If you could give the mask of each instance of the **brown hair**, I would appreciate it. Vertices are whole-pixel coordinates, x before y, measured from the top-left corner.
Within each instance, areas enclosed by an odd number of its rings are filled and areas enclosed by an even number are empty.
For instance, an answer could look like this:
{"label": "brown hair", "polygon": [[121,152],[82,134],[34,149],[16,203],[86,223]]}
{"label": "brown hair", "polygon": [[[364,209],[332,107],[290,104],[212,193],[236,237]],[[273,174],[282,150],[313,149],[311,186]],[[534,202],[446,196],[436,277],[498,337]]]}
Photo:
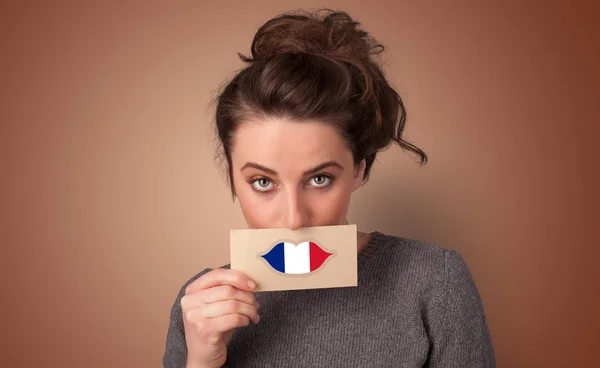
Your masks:
{"label": "brown hair", "polygon": [[307,120],[317,120],[335,126],[346,141],[353,154],[355,165],[365,158],[366,163],[364,182],[368,180],[370,170],[378,152],[396,142],[400,147],[417,155],[422,166],[427,162],[427,156],[421,149],[401,138],[405,128],[406,114],[401,98],[386,79],[377,57],[384,49],[346,13],[322,10],[314,13],[287,13],[273,18],[260,27],[253,39],[250,57],[238,54],[241,59],[248,64],[225,86],[216,101],[216,129],[219,140],[219,154],[225,158],[230,186],[235,197],[232,173],[231,152],[232,139],[237,127],[241,122],[256,118],[284,118],[298,121]]}

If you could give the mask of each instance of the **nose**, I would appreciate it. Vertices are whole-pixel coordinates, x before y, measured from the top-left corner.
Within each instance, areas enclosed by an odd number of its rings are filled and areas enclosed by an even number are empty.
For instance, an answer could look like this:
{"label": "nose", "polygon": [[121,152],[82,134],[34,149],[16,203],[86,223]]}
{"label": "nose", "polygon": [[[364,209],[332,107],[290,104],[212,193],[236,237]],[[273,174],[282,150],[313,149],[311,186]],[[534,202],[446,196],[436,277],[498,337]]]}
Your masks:
{"label": "nose", "polygon": [[282,214],[282,226],[291,230],[296,230],[302,227],[308,226],[307,221],[308,220],[307,207],[303,200],[301,192],[288,192],[287,197],[284,201],[284,210]]}

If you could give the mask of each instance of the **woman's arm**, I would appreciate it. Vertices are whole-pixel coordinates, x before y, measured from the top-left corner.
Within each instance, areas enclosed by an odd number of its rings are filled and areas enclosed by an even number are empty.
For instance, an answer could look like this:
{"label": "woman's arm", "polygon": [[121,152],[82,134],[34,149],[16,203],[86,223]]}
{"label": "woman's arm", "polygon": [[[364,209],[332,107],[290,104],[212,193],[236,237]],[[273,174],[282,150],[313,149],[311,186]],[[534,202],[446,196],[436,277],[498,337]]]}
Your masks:
{"label": "woman's arm", "polygon": [[182,368],[186,367],[187,353],[187,349],[184,331],[181,307],[181,299],[184,294],[187,283],[181,289],[177,296],[170,313],[170,318],[166,341],[166,349],[163,358],[163,368]]}
{"label": "woman's arm", "polygon": [[432,345],[426,367],[433,368],[496,368],[495,356],[482,302],[474,280],[464,260],[459,253],[454,250],[446,250],[445,255],[445,266],[441,305],[438,310],[441,314],[432,327],[430,338]]}
{"label": "woman's arm", "polygon": [[187,286],[200,277],[212,269],[204,269],[203,271],[197,274],[185,283],[181,288],[171,309],[169,325],[166,340],[166,349],[163,358],[163,368],[185,368],[187,363],[187,348],[182,315],[181,300],[185,293]]}

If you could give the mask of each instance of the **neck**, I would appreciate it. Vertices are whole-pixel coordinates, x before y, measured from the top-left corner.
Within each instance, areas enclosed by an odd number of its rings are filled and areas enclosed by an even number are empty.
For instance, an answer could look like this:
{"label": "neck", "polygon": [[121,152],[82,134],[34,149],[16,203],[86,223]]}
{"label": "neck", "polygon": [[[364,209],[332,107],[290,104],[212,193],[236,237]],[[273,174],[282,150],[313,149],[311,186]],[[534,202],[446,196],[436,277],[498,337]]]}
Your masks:
{"label": "neck", "polygon": [[360,253],[367,245],[371,239],[372,235],[369,233],[357,232],[357,252]]}
{"label": "neck", "polygon": [[[369,233],[362,233],[364,232],[357,231],[357,253],[360,253],[367,245],[371,239],[372,235]],[[348,225],[348,222],[346,218],[344,218],[343,223],[344,225]]]}

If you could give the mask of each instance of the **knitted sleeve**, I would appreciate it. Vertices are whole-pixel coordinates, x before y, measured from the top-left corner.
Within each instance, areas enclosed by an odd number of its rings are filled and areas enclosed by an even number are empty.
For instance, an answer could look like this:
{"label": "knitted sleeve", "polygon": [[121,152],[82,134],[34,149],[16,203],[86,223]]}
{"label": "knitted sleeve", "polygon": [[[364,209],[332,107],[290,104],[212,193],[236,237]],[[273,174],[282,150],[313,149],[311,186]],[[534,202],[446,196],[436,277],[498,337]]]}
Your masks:
{"label": "knitted sleeve", "polygon": [[431,345],[430,354],[426,366],[430,368],[496,368],[495,356],[481,298],[471,273],[461,255],[456,250],[445,250],[445,257],[444,278],[442,295],[444,296],[440,310],[442,314],[431,332]]}
{"label": "knitted sleeve", "polygon": [[181,304],[181,298],[185,295],[185,291],[188,285],[201,276],[211,270],[210,269],[206,269],[193,277],[182,286],[170,311],[170,320],[166,340],[166,349],[163,358],[163,368],[185,368],[187,361],[187,348],[183,323]]}

